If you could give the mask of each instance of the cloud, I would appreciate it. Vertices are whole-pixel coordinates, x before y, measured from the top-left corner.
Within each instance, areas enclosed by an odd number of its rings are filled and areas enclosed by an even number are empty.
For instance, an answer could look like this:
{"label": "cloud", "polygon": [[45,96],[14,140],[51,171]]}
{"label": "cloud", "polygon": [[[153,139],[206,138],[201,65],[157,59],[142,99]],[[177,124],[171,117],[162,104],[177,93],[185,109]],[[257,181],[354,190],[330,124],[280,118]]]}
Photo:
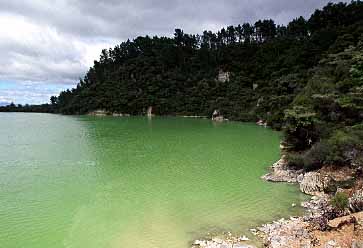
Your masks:
{"label": "cloud", "polygon": [[[60,85],[70,87],[74,86],[98,57],[102,49],[111,47],[124,40],[142,35],[172,36],[175,27],[181,28],[188,33],[200,33],[205,29],[215,31],[224,26],[246,22],[253,22],[263,18],[273,18],[277,23],[285,24],[293,18],[301,15],[308,17],[314,10],[327,4],[329,0],[231,0],[227,1],[207,0],[59,0],[50,1],[37,0],[14,0],[10,1],[0,1],[0,66],[0,85],[4,82],[10,83],[17,87],[10,92],[0,87],[0,99],[11,96],[11,100],[19,101],[40,102],[48,100],[44,97],[49,95],[47,89],[51,85]],[[24,81],[38,86],[26,91],[22,90]]]}
{"label": "cloud", "polygon": [[62,90],[66,90],[69,86],[68,84],[59,84],[39,82],[28,81],[26,82],[0,82],[0,102],[9,103],[13,102],[19,104],[40,104],[48,102],[51,96],[56,95]]}
{"label": "cloud", "polygon": [[0,26],[3,27],[0,32],[0,49],[2,53],[0,60],[1,65],[0,70],[0,80],[27,81],[34,81],[50,83],[65,83],[74,84],[76,79],[81,77],[96,57],[95,52],[100,53],[102,47],[108,46],[113,42],[105,42],[93,40],[87,40],[77,39],[71,35],[59,33],[55,27],[47,26],[40,26],[32,22],[21,16],[8,15],[8,14],[0,16]]}

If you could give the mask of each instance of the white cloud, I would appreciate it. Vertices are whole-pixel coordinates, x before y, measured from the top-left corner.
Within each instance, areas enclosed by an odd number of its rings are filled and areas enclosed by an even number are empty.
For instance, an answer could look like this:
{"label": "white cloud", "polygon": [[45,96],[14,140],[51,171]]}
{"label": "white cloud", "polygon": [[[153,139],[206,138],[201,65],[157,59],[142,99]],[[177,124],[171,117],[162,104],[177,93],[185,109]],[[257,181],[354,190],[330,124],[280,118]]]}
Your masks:
{"label": "white cloud", "polygon": [[72,35],[60,33],[53,27],[47,26],[41,26],[28,20],[20,16],[5,14],[0,14],[0,26],[5,28],[0,29],[0,50],[2,51],[0,73],[0,80],[11,81],[34,81],[50,83],[58,83],[75,84],[78,78],[82,77],[86,71],[92,64],[93,60],[97,58],[103,47],[107,47],[114,44],[111,40],[107,42],[103,42],[92,40],[87,40],[78,39]]}

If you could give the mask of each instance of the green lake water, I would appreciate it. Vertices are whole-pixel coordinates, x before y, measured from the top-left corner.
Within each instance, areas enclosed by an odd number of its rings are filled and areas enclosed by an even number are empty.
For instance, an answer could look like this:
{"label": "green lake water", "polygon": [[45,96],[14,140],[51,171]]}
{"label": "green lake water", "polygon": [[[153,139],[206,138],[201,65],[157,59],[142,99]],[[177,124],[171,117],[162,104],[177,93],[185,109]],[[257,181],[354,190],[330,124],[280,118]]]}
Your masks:
{"label": "green lake water", "polygon": [[234,123],[214,123],[208,120],[177,118],[156,118],[150,119],[139,117],[122,118],[102,117],[82,117],[41,114],[0,113],[0,247],[9,248],[171,248],[187,248],[192,240],[203,237],[208,233],[230,231],[235,234],[244,234],[251,237],[247,229],[274,219],[300,213],[301,209],[291,207],[292,203],[301,201],[303,197],[295,186],[263,182],[260,178],[271,164],[279,158],[279,133],[252,124]]}

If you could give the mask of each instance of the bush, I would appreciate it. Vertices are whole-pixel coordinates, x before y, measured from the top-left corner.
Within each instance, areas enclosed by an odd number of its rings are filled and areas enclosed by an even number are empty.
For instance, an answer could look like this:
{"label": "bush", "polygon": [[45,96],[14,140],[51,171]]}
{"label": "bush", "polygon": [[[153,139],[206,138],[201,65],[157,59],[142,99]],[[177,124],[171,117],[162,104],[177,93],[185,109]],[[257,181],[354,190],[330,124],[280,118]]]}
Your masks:
{"label": "bush", "polygon": [[331,199],[331,203],[333,207],[339,210],[344,210],[347,206],[348,208],[349,200],[348,195],[342,192],[337,192],[333,198]]}
{"label": "bush", "polygon": [[345,166],[352,163],[352,162],[362,150],[362,139],[360,135],[360,131],[354,130],[355,131],[348,130],[350,131],[344,131],[338,130],[328,139],[327,144],[329,149],[327,155],[327,162],[332,164]]}
{"label": "bush", "polygon": [[319,169],[324,165],[330,165],[349,166],[358,167],[363,165],[363,133],[361,124],[353,127],[342,130],[336,130],[331,136],[316,143],[308,150],[302,153],[296,154],[291,154],[287,156],[288,166],[294,169],[303,169],[306,171],[313,171]]}
{"label": "bush", "polygon": [[317,169],[321,168],[324,164],[326,160],[327,156],[329,152],[329,148],[326,143],[320,142],[311,147],[311,149],[307,151],[304,155],[304,169],[307,171],[317,170]]}
{"label": "bush", "polygon": [[289,168],[297,170],[305,168],[304,167],[304,159],[302,155],[300,154],[288,154],[286,160],[287,160],[287,164]]}

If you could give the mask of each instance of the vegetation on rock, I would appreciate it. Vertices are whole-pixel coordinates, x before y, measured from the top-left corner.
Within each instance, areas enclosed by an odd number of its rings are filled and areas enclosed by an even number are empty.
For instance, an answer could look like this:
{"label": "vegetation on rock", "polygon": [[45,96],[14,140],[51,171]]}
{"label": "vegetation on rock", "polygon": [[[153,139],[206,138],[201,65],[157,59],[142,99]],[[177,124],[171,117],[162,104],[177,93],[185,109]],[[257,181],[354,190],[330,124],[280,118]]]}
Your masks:
{"label": "vegetation on rock", "polygon": [[348,207],[349,201],[348,195],[342,192],[337,192],[333,198],[331,199],[331,203],[335,208],[339,210],[343,210]]}

